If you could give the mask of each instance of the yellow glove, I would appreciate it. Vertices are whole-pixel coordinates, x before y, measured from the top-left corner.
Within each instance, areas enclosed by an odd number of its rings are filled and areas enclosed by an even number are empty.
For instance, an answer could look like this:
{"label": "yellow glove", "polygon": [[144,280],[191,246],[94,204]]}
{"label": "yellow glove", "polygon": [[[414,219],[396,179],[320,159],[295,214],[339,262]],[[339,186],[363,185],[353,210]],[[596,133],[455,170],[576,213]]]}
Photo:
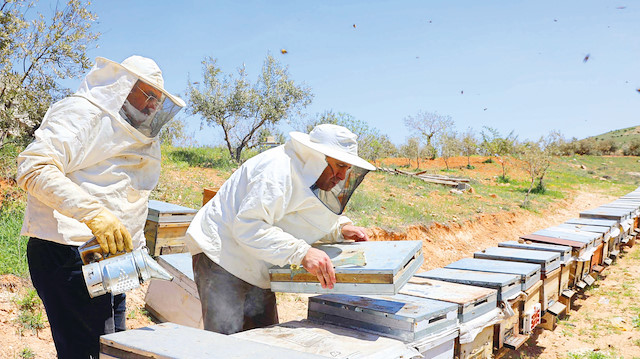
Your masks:
{"label": "yellow glove", "polygon": [[94,235],[104,253],[110,252],[111,254],[115,254],[116,252],[125,250],[128,252],[133,251],[131,235],[118,218],[106,209],[102,209],[96,217],[83,223],[87,225]]}

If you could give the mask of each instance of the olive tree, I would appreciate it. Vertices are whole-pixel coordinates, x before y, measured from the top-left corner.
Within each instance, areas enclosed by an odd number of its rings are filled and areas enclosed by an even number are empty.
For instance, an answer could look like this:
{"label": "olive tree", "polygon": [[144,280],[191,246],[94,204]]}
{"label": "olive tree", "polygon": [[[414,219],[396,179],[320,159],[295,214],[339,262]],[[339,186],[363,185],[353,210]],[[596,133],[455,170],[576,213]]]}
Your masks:
{"label": "olive tree", "polygon": [[86,54],[87,49],[100,35],[91,31],[91,27],[96,17],[88,8],[89,1],[70,0],[63,6],[58,7],[58,2],[52,13],[44,14],[36,11],[35,2],[23,0],[0,0],[0,148],[10,140],[30,139],[51,102],[69,94],[69,90],[59,84],[60,80],[79,76],[92,65]]}
{"label": "olive tree", "polygon": [[282,66],[272,55],[267,55],[262,67],[260,75],[255,83],[250,83],[244,66],[238,68],[236,74],[224,74],[214,58],[208,57],[202,62],[203,68],[203,80],[199,82],[188,82],[189,111],[193,114],[198,114],[202,116],[203,122],[210,126],[220,126],[223,132],[224,140],[232,159],[239,164],[244,150],[258,145],[260,130],[266,127],[274,126],[283,120],[288,118],[298,111],[310,104],[313,96],[307,86],[297,84],[289,77],[288,68]]}
{"label": "olive tree", "polygon": [[450,168],[448,163],[450,158],[460,155],[462,145],[460,140],[455,132],[446,132],[441,135],[438,142],[441,156],[445,163],[447,170],[451,169]]}
{"label": "olive tree", "polygon": [[436,112],[426,112],[420,111],[414,116],[407,116],[404,120],[405,125],[410,132],[415,136],[421,136],[425,141],[425,148],[428,152],[429,158],[434,159],[436,155],[435,147],[432,144],[437,141],[438,137],[446,131],[451,130],[454,125],[454,123],[451,117],[447,115],[441,115]]}
{"label": "olive tree", "polygon": [[469,169],[473,168],[470,162],[470,156],[477,154],[478,148],[478,144],[477,139],[473,130],[473,129],[469,128],[461,137],[460,141],[461,149],[462,154],[467,157],[468,162],[467,167]]}
{"label": "olive tree", "polygon": [[507,156],[514,154],[517,143],[517,137],[513,131],[508,135],[506,136],[501,135],[497,129],[485,126],[483,131],[481,132],[482,140],[480,147],[484,154],[490,156],[495,156],[502,167],[502,180],[507,180],[506,174]]}

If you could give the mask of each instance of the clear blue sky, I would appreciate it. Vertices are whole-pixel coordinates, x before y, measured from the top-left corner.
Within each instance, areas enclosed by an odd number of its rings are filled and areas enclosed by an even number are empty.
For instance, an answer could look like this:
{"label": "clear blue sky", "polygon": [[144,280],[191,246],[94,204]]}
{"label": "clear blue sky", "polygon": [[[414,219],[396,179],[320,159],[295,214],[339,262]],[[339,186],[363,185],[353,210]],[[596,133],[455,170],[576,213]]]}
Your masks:
{"label": "clear blue sky", "polygon": [[[90,57],[103,56],[119,62],[133,53],[153,58],[163,70],[167,89],[186,97],[187,80],[200,81],[202,60],[207,56],[215,57],[225,73],[232,72],[244,63],[253,83],[267,54],[271,53],[288,68],[293,80],[310,86],[315,97],[307,112],[312,114],[330,110],[347,113],[388,135],[395,144],[402,144],[411,133],[402,122],[406,116],[428,111],[451,116],[459,132],[471,127],[478,132],[487,125],[506,135],[513,130],[521,139],[535,139],[557,129],[568,138],[582,138],[616,129],[640,125],[640,35],[640,3],[631,0],[619,1],[477,1],[423,1],[301,1],[154,1],[111,0],[94,2],[90,8],[100,17],[94,29],[102,33],[97,48],[89,52]],[[221,144],[219,132],[206,127],[197,137],[200,144]],[[199,127],[200,118],[190,117],[190,132]]]}

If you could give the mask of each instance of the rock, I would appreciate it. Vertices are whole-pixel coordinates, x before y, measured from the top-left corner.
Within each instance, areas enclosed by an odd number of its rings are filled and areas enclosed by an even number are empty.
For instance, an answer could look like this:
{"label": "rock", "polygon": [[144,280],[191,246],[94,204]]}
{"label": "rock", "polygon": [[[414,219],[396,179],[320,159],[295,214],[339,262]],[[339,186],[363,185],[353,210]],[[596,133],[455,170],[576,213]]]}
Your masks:
{"label": "rock", "polygon": [[588,168],[583,164],[581,164],[580,167],[581,169],[585,170]]}
{"label": "rock", "polygon": [[449,192],[453,194],[463,194],[463,192],[457,189],[451,189]]}

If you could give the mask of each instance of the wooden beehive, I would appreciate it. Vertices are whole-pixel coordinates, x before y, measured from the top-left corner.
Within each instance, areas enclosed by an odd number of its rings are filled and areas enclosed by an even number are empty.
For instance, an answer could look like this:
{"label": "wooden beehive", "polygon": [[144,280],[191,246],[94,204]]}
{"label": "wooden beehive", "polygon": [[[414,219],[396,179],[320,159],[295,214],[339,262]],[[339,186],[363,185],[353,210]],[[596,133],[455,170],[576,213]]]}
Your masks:
{"label": "wooden beehive", "polygon": [[516,274],[521,276],[521,287],[523,291],[525,291],[536,283],[541,280],[541,269],[540,265],[520,262],[494,260],[474,258],[463,258],[444,267],[447,268],[489,272]]}
{"label": "wooden beehive", "polygon": [[460,323],[466,323],[480,316],[489,312],[497,307],[497,290],[493,289],[468,285],[435,280],[414,276],[400,289],[400,294],[404,294],[438,300],[452,302],[458,305],[458,319]]}
{"label": "wooden beehive", "polygon": [[422,241],[366,241],[351,243],[314,245],[314,247],[324,251],[335,262],[348,257],[348,253],[363,252],[366,259],[365,265],[348,265],[335,267],[336,284],[333,289],[327,288],[322,288],[316,276],[311,274],[302,268],[291,268],[291,266],[273,266],[269,270],[272,291],[283,292],[322,294],[391,295],[397,294],[401,286],[407,282],[423,263]]}
{"label": "wooden beehive", "polygon": [[163,255],[157,257],[157,262],[171,274],[175,278],[171,281],[152,279],[149,284],[145,298],[145,308],[154,316],[161,321],[166,322],[170,322],[191,327],[203,329],[203,324],[202,311],[196,284],[195,285],[192,267],[192,261],[190,253],[181,253],[177,254]]}
{"label": "wooden beehive", "polygon": [[191,222],[197,211],[187,207],[154,200],[149,200],[149,210],[144,230],[147,247],[150,255],[154,257],[165,254],[179,253],[188,252],[184,241],[184,237]]}
{"label": "wooden beehive", "polygon": [[308,313],[308,318],[323,322],[381,335],[400,340],[407,343],[415,342],[427,336],[439,335],[457,328],[457,320],[458,306],[454,303],[401,294],[390,296],[361,296],[326,294],[309,298]]}

